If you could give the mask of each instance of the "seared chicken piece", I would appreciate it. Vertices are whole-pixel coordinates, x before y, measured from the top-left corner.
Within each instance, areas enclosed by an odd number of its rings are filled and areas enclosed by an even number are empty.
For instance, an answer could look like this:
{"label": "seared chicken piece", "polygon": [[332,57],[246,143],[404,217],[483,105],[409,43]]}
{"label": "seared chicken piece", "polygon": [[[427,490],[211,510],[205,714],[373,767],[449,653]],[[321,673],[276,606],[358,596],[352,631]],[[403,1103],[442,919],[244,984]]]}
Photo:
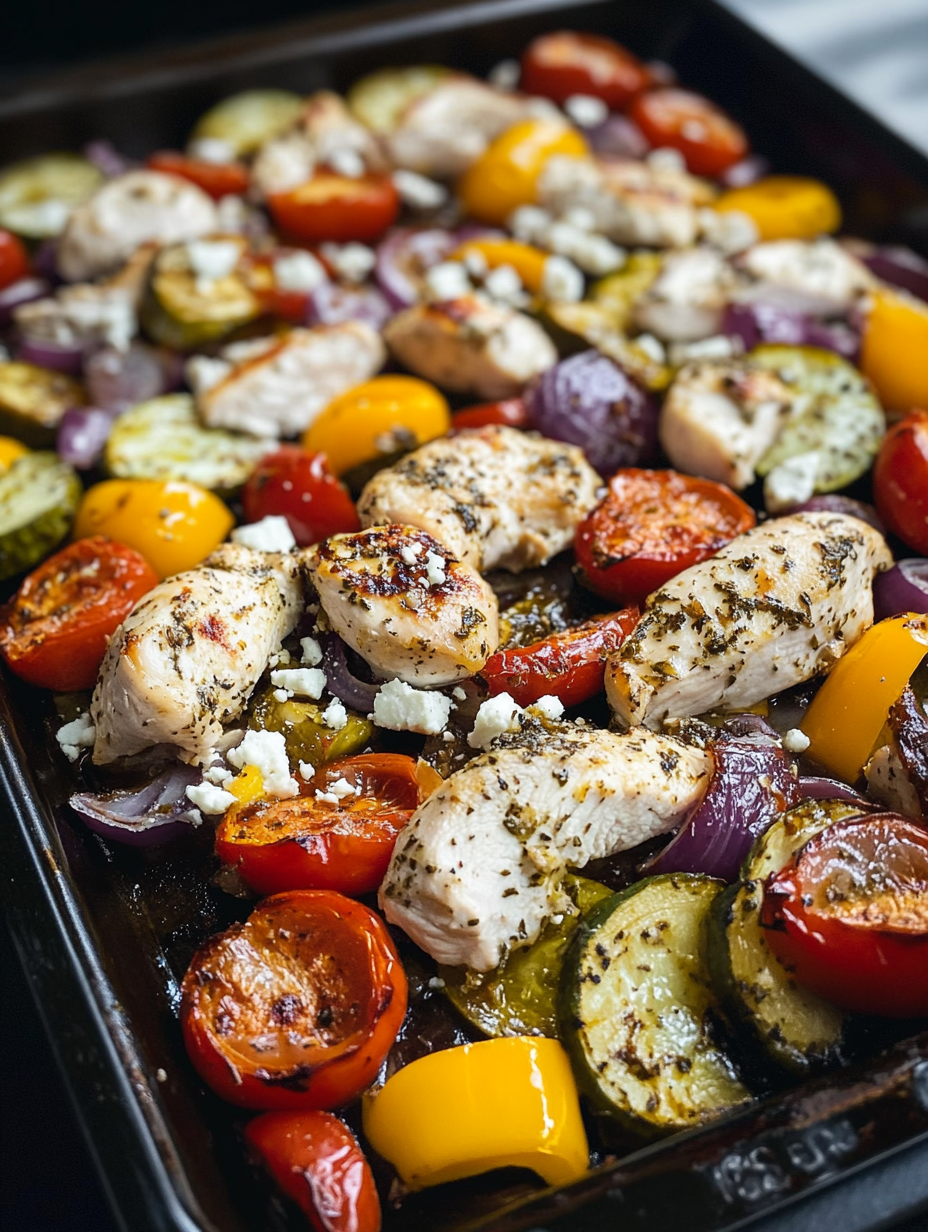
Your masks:
{"label": "seared chicken piece", "polygon": [[392,353],[407,369],[445,389],[491,399],[500,399],[519,393],[528,380],[552,367],[557,361],[557,350],[547,334],[535,321],[514,309],[495,304],[475,295],[435,304],[413,306],[394,315],[383,328],[383,336]]}
{"label": "seared chicken piece", "polygon": [[486,149],[491,141],[508,129],[531,115],[529,100],[497,90],[483,82],[463,75],[452,74],[407,106],[398,126],[386,139],[388,155],[393,166],[439,179],[452,179],[462,174]]}
{"label": "seared chicken piece", "polygon": [[378,333],[365,323],[353,321],[310,329],[298,328],[269,340],[256,340],[258,345],[235,344],[222,353],[223,361],[195,357],[188,365],[188,376],[194,388],[198,410],[206,425],[241,430],[260,437],[292,436],[306,429],[335,396],[371,378],[384,363],[385,351]]}
{"label": "seared chicken piece", "polygon": [[445,545],[453,555],[483,572],[498,567],[516,571],[544,563],[571,544],[576,526],[596,504],[600,480],[579,448],[532,436],[511,428],[491,426],[431,442],[374,476],[362,493],[357,507],[363,526],[400,523],[421,528]]}
{"label": "seared chicken piece", "polygon": [[912,818],[922,819],[922,811],[918,795],[903,761],[898,744],[894,741],[879,747],[870,758],[864,770],[868,785],[868,794],[886,808]]}
{"label": "seared chicken piece", "polygon": [[307,556],[308,571],[329,621],[342,639],[367,661],[375,673],[383,679],[397,678],[420,687],[436,687],[465,679],[481,669],[499,644],[498,607],[495,593],[472,566],[459,560],[431,535],[412,527],[392,525],[350,534],[334,535],[314,547]]}
{"label": "seared chicken piece", "polygon": [[537,727],[497,739],[492,749],[453,774],[415,812],[399,838],[379,896],[386,919],[402,928],[416,943],[439,962],[485,971],[495,967],[510,948],[534,942],[546,918],[561,907],[557,890],[564,871],[636,846],[675,827],[703,796],[714,767],[711,753],[641,729],[621,734],[566,725]]}
{"label": "seared chicken piece", "polygon": [[814,314],[842,315],[865,293],[875,285],[875,280],[867,268],[845,248],[828,238],[821,238],[813,241],[781,240],[758,244],[739,257],[738,266],[755,280],[736,297]]}
{"label": "seared chicken piece", "polygon": [[704,339],[720,332],[724,310],[736,281],[735,273],[721,254],[711,248],[697,247],[667,254],[658,276],[648,289],[633,305],[633,318],[639,328],[669,342],[689,342]]}
{"label": "seared chicken piece", "polygon": [[739,536],[714,557],[683,572],[651,596],[635,629],[606,667],[606,692],[615,717],[624,726],[643,724],[656,729],[666,720],[717,710],[738,711],[808,679],[837,661],[873,622],[872,580],[877,571],[890,567],[893,559],[883,537],[866,523],[850,516],[827,513],[803,513],[769,521]]}
{"label": "seared chicken piece", "polygon": [[666,396],[659,420],[659,439],[675,468],[741,489],[753,482],[756,464],[776,440],[792,405],[793,392],[774,372],[753,366],[748,358],[722,361],[697,361],[686,365],[677,375]]}
{"label": "seared chicken piece", "polygon": [[134,170],[111,180],[72,213],[60,241],[57,259],[59,272],[67,281],[86,281],[111,272],[128,259],[141,244],[151,241],[167,244],[199,238],[220,229],[215,202],[197,186],[178,177],[151,170]]}
{"label": "seared chicken piece", "polygon": [[198,568],[165,580],[143,598],[113,634],[104,658],[90,709],[96,731],[93,758],[99,765],[157,744],[174,745],[186,761],[201,759],[220,741],[224,725],[239,717],[272,652],[295,626],[303,605],[302,573],[298,557],[254,551],[232,544],[221,547]]}
{"label": "seared chicken piece", "polygon": [[83,283],[59,288],[56,295],[26,303],[13,311],[15,325],[30,338],[65,347],[85,346],[97,342],[107,343],[124,350],[137,332],[137,319],[130,292],[118,287]]}
{"label": "seared chicken piece", "polygon": [[559,217],[579,206],[593,215],[596,231],[621,244],[682,248],[694,244],[700,229],[698,210],[712,201],[715,191],[705,182],[676,169],[651,165],[646,162],[606,157],[585,159],[556,156],[548,160],[538,181],[538,203]]}

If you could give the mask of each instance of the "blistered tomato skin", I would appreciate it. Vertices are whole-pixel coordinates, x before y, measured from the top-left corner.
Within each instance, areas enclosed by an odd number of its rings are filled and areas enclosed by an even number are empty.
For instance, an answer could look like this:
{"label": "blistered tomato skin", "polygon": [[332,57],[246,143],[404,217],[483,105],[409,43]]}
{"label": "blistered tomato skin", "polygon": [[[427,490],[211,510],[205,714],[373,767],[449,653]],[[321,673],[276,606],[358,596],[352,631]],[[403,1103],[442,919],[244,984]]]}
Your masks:
{"label": "blistered tomato skin", "polygon": [[614,110],[622,109],[632,97],[652,83],[651,73],[632,53],[612,39],[585,33],[563,31],[540,36],[530,44],[522,56],[520,88],[527,94],[544,96],[560,104],[572,96],[583,95],[599,98]]}
{"label": "blistered tomato skin", "polygon": [[268,206],[275,222],[286,234],[307,243],[336,242],[370,242],[380,237],[396,220],[400,207],[399,196],[389,176],[369,175],[354,179],[338,175],[328,171],[318,171],[307,183],[290,191],[273,194],[268,198]]}
{"label": "blistered tomato skin", "polygon": [[711,101],[700,95],[673,87],[667,87],[646,92],[636,97],[631,106],[630,115],[654,148],[676,148],[683,156],[688,170],[695,175],[716,176],[743,159],[749,151],[747,137],[741,128]]}
{"label": "blistered tomato skin", "polygon": [[523,428],[528,427],[528,414],[523,398],[514,398],[491,403],[479,404],[454,413],[452,417],[452,430],[457,431],[495,425]]}
{"label": "blistered tomato skin", "polygon": [[244,195],[248,189],[249,179],[247,168],[239,162],[215,163],[187,156],[177,151],[163,150],[151,155],[147,161],[148,168],[174,175],[194,183],[215,200],[230,195]]}
{"label": "blistered tomato skin", "polygon": [[324,454],[308,452],[296,445],[284,445],[261,460],[246,483],[242,496],[246,522],[257,522],[268,516],[285,516],[298,545],[307,546],[333,534],[352,532],[361,528],[354,504],[346,488],[331,472]]}
{"label": "blistered tomato skin", "polygon": [[877,509],[889,528],[910,547],[924,556],[928,556],[928,410],[917,409],[889,429],[878,454],[873,471],[874,498]]}
{"label": "blistered tomato skin", "polygon": [[25,277],[29,271],[29,261],[25,249],[19,239],[8,231],[0,229],[0,291],[5,288]]}

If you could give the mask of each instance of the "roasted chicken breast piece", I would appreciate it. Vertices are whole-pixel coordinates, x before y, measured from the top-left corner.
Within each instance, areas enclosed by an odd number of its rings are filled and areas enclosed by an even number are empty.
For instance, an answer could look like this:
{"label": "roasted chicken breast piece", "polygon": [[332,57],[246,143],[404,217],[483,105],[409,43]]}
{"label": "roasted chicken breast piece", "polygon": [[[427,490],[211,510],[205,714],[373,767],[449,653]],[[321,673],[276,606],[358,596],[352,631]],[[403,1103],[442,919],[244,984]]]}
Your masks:
{"label": "roasted chicken breast piece", "polygon": [[306,556],[309,575],[316,587],[321,606],[336,632],[384,679],[398,678],[417,687],[436,687],[467,678],[482,668],[499,643],[498,606],[495,594],[472,565],[462,561],[431,535],[410,525],[378,526],[361,532],[331,536],[311,549]]}
{"label": "roasted chicken breast piece", "polygon": [[704,795],[714,766],[709,752],[642,729],[621,734],[569,725],[539,725],[497,739],[491,749],[449,777],[417,810],[400,835],[379,896],[387,921],[397,925],[437,961],[485,972],[497,965],[509,949],[535,941],[546,918],[558,909],[558,886],[564,871],[630,848],[673,828]]}
{"label": "roasted chicken breast piece", "polygon": [[428,443],[389,468],[379,471],[363,490],[357,507],[364,526],[398,523],[418,527],[437,538],[453,555],[482,571],[500,567],[515,571],[544,563],[571,544],[576,526],[596,504],[600,480],[579,448],[533,436],[512,428],[495,426],[464,432]]}
{"label": "roasted chicken breast piece", "polygon": [[734,297],[813,314],[843,314],[877,283],[867,267],[844,247],[827,236],[812,240],[779,240],[756,244],[737,259],[736,266],[752,280]]}
{"label": "roasted chicken breast piece", "polygon": [[614,716],[621,725],[657,728],[666,720],[718,710],[738,711],[812,677],[838,660],[873,622],[872,582],[876,572],[891,566],[892,556],[881,534],[857,518],[831,513],[802,513],[768,521],[736,538],[713,557],[681,573],[648,598],[646,608],[635,629],[606,666],[606,691]]}

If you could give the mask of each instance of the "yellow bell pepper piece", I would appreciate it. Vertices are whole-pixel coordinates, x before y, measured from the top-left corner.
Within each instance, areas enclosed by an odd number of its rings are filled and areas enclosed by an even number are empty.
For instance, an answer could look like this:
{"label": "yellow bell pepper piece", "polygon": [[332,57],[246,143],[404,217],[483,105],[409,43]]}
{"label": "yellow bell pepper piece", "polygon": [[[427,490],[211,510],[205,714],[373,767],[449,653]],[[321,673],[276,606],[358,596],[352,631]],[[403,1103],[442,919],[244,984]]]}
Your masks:
{"label": "yellow bell pepper piece", "polygon": [[880,287],[872,294],[866,315],[861,347],[860,369],[873,383],[886,411],[906,414],[916,407],[928,407],[928,305],[903,293]]}
{"label": "yellow bell pepper piece", "polygon": [[8,470],[12,463],[31,451],[21,442],[14,438],[6,436],[0,436],[0,474]]}
{"label": "yellow bell pepper piece", "polygon": [[874,749],[891,707],[899,698],[915,669],[928,651],[928,616],[909,614],[885,620],[870,628],[836,664],[810,706],[802,724],[802,730],[811,742],[807,754],[842,781],[853,784],[861,774]]}
{"label": "yellow bell pepper piece", "polygon": [[194,484],[185,482],[134,479],[102,481],[85,492],[78,510],[72,534],[74,539],[105,535],[136,549],[144,556],[162,579],[196,566],[220,544],[234,525],[234,518],[227,506],[214,494]]}
{"label": "yellow bell pepper piece", "polygon": [[358,465],[401,448],[413,448],[446,434],[450,427],[450,409],[443,395],[430,383],[411,376],[380,376],[353,388],[334,399],[317,418],[303,436],[302,443],[307,452],[325,452],[332,473],[341,475]]}
{"label": "yellow bell pepper piece", "polygon": [[259,768],[253,765],[246,764],[237,776],[225,785],[225,790],[236,797],[237,803],[234,807],[246,806],[262,798],[265,794],[263,777]]}
{"label": "yellow bell pepper piece", "polygon": [[434,1053],[413,1062],[392,1076],[378,1094],[366,1098],[363,1107],[364,1132],[376,1151],[394,1165],[404,1183],[413,1190],[475,1175],[498,1167],[515,1166],[532,1169],[551,1185],[565,1184],[583,1176],[588,1166],[588,1146],[580,1112],[578,1096],[568,1057],[558,1041],[539,1037],[495,1038]]}
{"label": "yellow bell pepper piece", "polygon": [[787,239],[811,239],[837,230],[841,222],[840,204],[830,188],[816,179],[788,176],[770,176],[750,185],[723,193],[713,205],[720,212],[738,211],[752,218],[763,241]]}
{"label": "yellow bell pepper piece", "polygon": [[535,202],[537,181],[548,159],[555,155],[582,158],[588,155],[589,149],[585,140],[577,131],[556,120],[525,120],[501,134],[467,170],[458,184],[458,193],[467,214],[492,225],[502,225],[517,207]]}
{"label": "yellow bell pepper piece", "polygon": [[537,248],[519,241],[504,239],[475,239],[467,242],[454,252],[450,260],[464,261],[469,254],[478,254],[483,257],[491,270],[507,264],[516,270],[524,287],[534,293],[540,292],[544,276],[544,270],[548,254]]}

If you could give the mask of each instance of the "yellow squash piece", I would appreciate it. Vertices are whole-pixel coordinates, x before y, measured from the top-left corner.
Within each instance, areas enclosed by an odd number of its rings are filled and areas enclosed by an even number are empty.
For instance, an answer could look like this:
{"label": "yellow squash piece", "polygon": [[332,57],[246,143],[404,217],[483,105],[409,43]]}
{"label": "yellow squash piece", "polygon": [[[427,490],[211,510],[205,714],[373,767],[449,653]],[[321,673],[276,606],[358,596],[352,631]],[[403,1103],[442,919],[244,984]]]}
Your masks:
{"label": "yellow squash piece", "polygon": [[413,1190],[475,1175],[510,1165],[532,1169],[551,1185],[577,1181],[588,1169],[588,1149],[575,1083],[567,1055],[557,1040],[534,1037],[516,1037],[490,1040],[433,1053],[411,1063],[390,1078],[380,1092],[364,1100],[363,1129],[373,1148],[396,1168],[404,1184]]}
{"label": "yellow squash piece", "polygon": [[909,614],[885,620],[870,628],[834,667],[812,703],[802,724],[802,729],[811,742],[807,754],[839,779],[853,784],[863,771],[886,721],[890,707],[896,702],[922,658],[928,653],[928,616]]}
{"label": "yellow squash piece", "polygon": [[238,803],[235,807],[246,806],[263,798],[265,793],[263,777],[259,768],[253,765],[246,764],[237,776],[225,785],[225,790],[236,797]]}
{"label": "yellow squash piece", "polygon": [[811,178],[778,175],[764,178],[746,187],[730,190],[719,197],[713,207],[722,212],[738,211],[747,215],[754,221],[762,241],[790,239],[808,240],[837,230],[841,222],[840,204],[831,189],[819,181]]}
{"label": "yellow squash piece", "polygon": [[468,255],[477,254],[485,260],[490,270],[506,265],[511,266],[517,272],[524,287],[535,294],[541,291],[548,254],[538,248],[516,240],[487,238],[468,241],[452,254],[451,260],[464,261]]}
{"label": "yellow squash piece", "polygon": [[20,441],[8,436],[0,436],[0,473],[7,471],[14,461],[28,453],[28,448]]}
{"label": "yellow squash piece", "polygon": [[458,184],[458,192],[467,215],[493,225],[502,225],[517,207],[535,202],[538,179],[548,159],[556,155],[583,159],[589,152],[587,143],[577,131],[556,120],[521,121],[496,138],[482,155],[468,169]]}
{"label": "yellow squash piece", "polygon": [[871,295],[866,316],[861,348],[860,369],[872,382],[885,409],[903,416],[916,407],[928,407],[928,305],[913,297],[887,288],[880,288]]}

